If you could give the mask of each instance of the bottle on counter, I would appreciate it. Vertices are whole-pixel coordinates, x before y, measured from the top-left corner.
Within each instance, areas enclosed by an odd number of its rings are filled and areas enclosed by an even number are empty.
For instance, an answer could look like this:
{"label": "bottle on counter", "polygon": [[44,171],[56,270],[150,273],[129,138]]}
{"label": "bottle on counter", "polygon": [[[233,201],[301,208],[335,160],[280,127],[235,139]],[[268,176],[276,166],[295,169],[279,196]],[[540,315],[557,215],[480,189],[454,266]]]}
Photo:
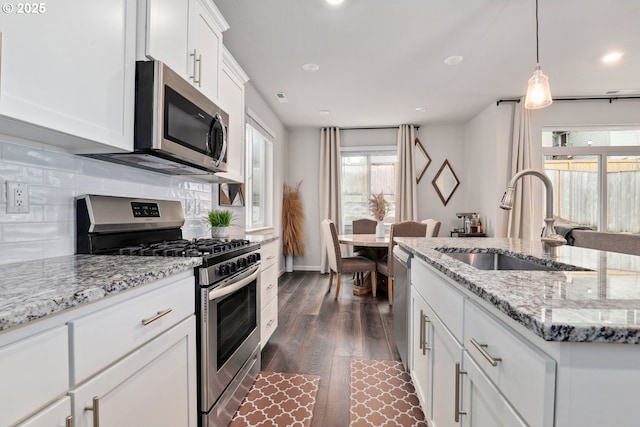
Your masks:
{"label": "bottle on counter", "polygon": [[465,220],[465,227],[464,231],[467,235],[468,234],[471,232],[471,222],[469,218],[467,217]]}
{"label": "bottle on counter", "polygon": [[483,233],[483,228],[481,220],[479,216],[478,215],[477,224],[477,232],[479,233]]}

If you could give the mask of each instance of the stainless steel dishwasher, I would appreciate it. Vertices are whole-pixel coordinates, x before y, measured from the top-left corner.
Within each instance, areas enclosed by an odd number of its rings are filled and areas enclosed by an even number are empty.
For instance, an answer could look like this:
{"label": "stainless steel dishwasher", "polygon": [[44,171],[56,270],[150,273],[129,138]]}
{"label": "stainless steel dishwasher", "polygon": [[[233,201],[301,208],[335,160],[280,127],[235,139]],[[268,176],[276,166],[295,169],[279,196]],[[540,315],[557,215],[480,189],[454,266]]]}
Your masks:
{"label": "stainless steel dishwasher", "polygon": [[408,252],[396,245],[393,250],[394,262],[394,267],[393,298],[394,302],[393,309],[393,334],[400,356],[402,363],[407,371],[409,368],[408,352],[409,338],[409,328],[410,286],[410,273],[409,275],[412,254]]}

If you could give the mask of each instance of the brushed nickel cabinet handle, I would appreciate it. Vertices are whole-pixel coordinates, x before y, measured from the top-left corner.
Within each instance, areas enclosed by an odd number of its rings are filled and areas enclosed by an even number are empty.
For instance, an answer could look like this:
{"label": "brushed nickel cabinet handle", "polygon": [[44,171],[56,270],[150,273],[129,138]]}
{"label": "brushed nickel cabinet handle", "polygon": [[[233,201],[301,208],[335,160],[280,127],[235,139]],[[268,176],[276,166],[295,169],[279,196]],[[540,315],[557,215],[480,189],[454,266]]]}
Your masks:
{"label": "brushed nickel cabinet handle", "polygon": [[460,380],[462,375],[467,373],[466,371],[462,371],[461,368],[460,363],[455,363],[455,387],[454,420],[457,423],[460,419],[460,415],[467,415],[466,411],[461,411],[460,408]]}
{"label": "brushed nickel cabinet handle", "polygon": [[194,78],[194,83],[197,83],[199,88],[200,86],[201,88],[202,78],[202,55],[200,54],[199,53],[198,58],[196,61],[198,64],[198,78],[197,82]]}
{"label": "brushed nickel cabinet handle", "polygon": [[502,361],[502,359],[498,357],[491,356],[486,350],[487,344],[482,344],[477,341],[473,338],[471,338],[470,341],[473,345],[480,353],[493,367],[497,366],[498,362]]}
{"label": "brushed nickel cabinet handle", "polygon": [[267,257],[267,260],[270,260],[275,258],[275,255],[271,255]]}
{"label": "brushed nickel cabinet handle", "polygon": [[422,339],[423,345],[422,349],[423,351],[423,355],[426,355],[426,351],[431,349],[432,348],[427,345],[429,344],[427,340],[427,324],[431,322],[427,315],[425,314],[422,319],[422,331],[423,335]]}
{"label": "brushed nickel cabinet handle", "polygon": [[273,288],[274,286],[273,282],[272,284],[268,285],[267,288],[269,290]]}
{"label": "brushed nickel cabinet handle", "polygon": [[423,310],[420,310],[419,339],[419,349],[423,349],[424,347],[424,329],[425,325],[423,321],[422,322],[424,315]]}
{"label": "brushed nickel cabinet handle", "polygon": [[93,411],[93,427],[99,427],[99,398],[98,396],[94,396],[92,401],[94,405],[90,406],[85,406],[85,410],[89,411]]}
{"label": "brushed nickel cabinet handle", "polygon": [[197,83],[196,77],[197,61],[197,51],[198,50],[194,49],[192,54],[191,52],[190,55],[193,59],[193,74],[190,76],[189,77],[195,82],[193,83]]}
{"label": "brushed nickel cabinet handle", "polygon": [[268,325],[269,327],[272,326],[275,320],[276,319],[272,319],[267,323],[267,327]]}
{"label": "brushed nickel cabinet handle", "polygon": [[73,416],[67,416],[65,420],[65,427],[74,427],[74,423]]}
{"label": "brushed nickel cabinet handle", "polygon": [[144,327],[150,324],[164,316],[172,312],[172,308],[168,308],[168,309],[161,311],[157,312],[157,314],[149,318],[141,320]]}

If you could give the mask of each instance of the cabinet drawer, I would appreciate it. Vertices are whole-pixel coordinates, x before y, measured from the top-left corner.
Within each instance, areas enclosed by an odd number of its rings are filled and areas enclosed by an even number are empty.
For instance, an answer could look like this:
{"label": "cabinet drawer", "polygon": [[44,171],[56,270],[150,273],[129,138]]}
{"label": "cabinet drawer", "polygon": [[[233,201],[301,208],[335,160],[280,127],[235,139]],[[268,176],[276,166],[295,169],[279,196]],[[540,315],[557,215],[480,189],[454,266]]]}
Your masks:
{"label": "cabinet drawer", "polygon": [[68,333],[66,325],[47,331],[0,348],[0,425],[5,426],[11,424],[64,394],[68,389],[69,376],[68,341]]}
{"label": "cabinet drawer", "polygon": [[261,347],[264,347],[275,330],[278,324],[278,301],[277,296],[261,311]]}
{"label": "cabinet drawer", "polygon": [[27,420],[21,423],[16,425],[16,427],[41,427],[64,426],[67,419],[71,414],[71,401],[69,396],[65,396]]}
{"label": "cabinet drawer", "polygon": [[[514,334],[498,320],[474,303],[467,300],[465,304],[464,333],[465,340],[464,345],[473,359],[487,376],[523,417],[529,425],[536,427],[553,426],[555,391],[555,361],[541,351]],[[490,358],[499,358],[494,367],[490,361]],[[477,346],[482,345],[481,350]]]}
{"label": "cabinet drawer", "polygon": [[70,322],[71,356],[72,361],[71,384],[75,385],[102,369],[194,313],[195,299],[195,284],[192,276],[154,290],[121,303],[98,311]]}
{"label": "cabinet drawer", "polygon": [[278,278],[276,266],[272,266],[267,269],[262,271],[261,276],[261,280],[260,284],[261,290],[261,309],[263,309],[277,296],[278,288]]}
{"label": "cabinet drawer", "polygon": [[260,252],[261,256],[261,264],[263,269],[267,269],[267,268],[276,264],[278,252],[277,242],[271,242],[266,244],[261,244]]}
{"label": "cabinet drawer", "polygon": [[464,296],[456,290],[443,278],[434,272],[420,260],[414,258],[411,267],[411,282],[417,292],[418,291],[429,305],[458,341],[462,343],[463,331],[463,310]]}

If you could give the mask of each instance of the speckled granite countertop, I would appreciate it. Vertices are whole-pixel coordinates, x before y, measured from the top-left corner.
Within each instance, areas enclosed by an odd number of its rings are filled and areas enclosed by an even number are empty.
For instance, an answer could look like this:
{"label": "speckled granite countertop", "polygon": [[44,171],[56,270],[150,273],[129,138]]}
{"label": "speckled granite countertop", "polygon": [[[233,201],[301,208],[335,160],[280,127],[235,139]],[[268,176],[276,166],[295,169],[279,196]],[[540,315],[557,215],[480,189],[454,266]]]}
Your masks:
{"label": "speckled granite countertop", "polygon": [[201,264],[202,259],[198,257],[188,258],[114,256],[76,255],[36,260],[22,263],[0,265],[0,332],[16,326],[84,304],[182,272],[190,270]]}
{"label": "speckled granite countertop", "polygon": [[589,269],[594,271],[489,271],[476,269],[441,252],[499,252],[537,261],[544,259],[541,244],[503,238],[397,238],[399,245],[456,281],[459,286],[468,290],[547,341],[574,342],[621,343],[640,344],[640,257],[568,246],[559,247],[558,256],[552,263],[563,269],[563,264]]}

